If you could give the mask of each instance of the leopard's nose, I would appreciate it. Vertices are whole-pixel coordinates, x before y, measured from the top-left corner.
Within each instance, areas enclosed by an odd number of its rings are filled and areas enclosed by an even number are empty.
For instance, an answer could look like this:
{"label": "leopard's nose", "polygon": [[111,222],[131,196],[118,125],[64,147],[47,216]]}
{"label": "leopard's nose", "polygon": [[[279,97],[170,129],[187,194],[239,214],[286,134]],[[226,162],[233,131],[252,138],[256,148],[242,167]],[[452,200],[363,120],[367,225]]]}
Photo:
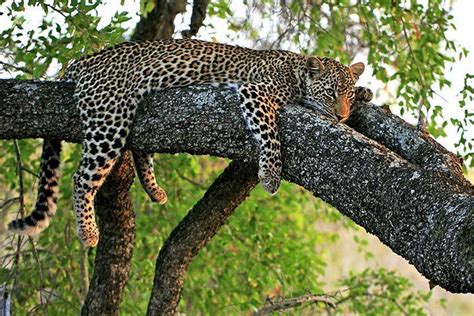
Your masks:
{"label": "leopard's nose", "polygon": [[338,97],[337,101],[336,114],[340,123],[341,123],[347,120],[350,114],[350,103],[348,97],[345,95],[343,95]]}

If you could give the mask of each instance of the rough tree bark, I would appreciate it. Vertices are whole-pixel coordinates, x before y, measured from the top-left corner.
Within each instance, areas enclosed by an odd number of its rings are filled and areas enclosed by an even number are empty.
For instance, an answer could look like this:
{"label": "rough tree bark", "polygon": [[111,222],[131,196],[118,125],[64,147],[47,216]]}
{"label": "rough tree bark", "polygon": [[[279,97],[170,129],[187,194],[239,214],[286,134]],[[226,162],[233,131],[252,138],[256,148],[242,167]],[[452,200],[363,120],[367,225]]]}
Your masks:
{"label": "rough tree bark", "polygon": [[[345,125],[334,125],[311,111],[298,106],[288,106],[281,111],[278,122],[283,145],[283,178],[302,186],[332,205],[376,236],[394,251],[406,259],[431,281],[452,292],[474,292],[473,248],[474,242],[474,188],[461,174],[455,157],[437,146],[426,136],[421,135],[401,120],[372,105],[361,105],[352,119],[354,126],[373,121],[390,121],[379,131],[381,144],[363,135],[364,129],[357,131]],[[140,107],[127,146],[149,152],[208,154],[217,156],[256,161],[256,149],[239,112],[237,96],[232,92],[210,87],[196,87],[184,89],[175,89],[151,95]],[[3,79],[0,83],[0,138],[59,138],[75,142],[80,141],[79,118],[72,99],[73,85],[47,82],[21,82]],[[443,157],[430,168],[408,157],[428,157],[432,155]],[[400,134],[396,129],[409,132]],[[443,168],[448,168],[449,172],[442,172]]]}

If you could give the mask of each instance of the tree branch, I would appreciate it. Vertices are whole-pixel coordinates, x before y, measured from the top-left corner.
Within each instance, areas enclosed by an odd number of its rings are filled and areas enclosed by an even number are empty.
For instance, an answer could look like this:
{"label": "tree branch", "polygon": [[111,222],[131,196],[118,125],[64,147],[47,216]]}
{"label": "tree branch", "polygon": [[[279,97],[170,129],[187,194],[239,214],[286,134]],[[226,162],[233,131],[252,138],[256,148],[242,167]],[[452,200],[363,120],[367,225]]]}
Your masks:
{"label": "tree branch", "polygon": [[463,176],[461,167],[462,163],[461,159],[447,150],[434,140],[430,135],[425,133],[414,126],[408,124],[400,118],[390,113],[388,109],[377,107],[357,106],[346,123],[366,136],[385,146],[402,157],[409,162],[419,166],[426,170],[434,172],[439,172],[454,181],[460,181],[459,185],[468,185],[467,181]]}
{"label": "tree branch", "polygon": [[205,20],[207,9],[208,3],[209,5],[209,0],[194,0],[193,3],[193,9],[190,24],[190,29],[188,30],[183,31],[182,34],[184,38],[189,38],[197,34],[199,30],[203,24],[204,19]]}
{"label": "tree branch", "polygon": [[306,303],[308,304],[321,303],[325,305],[329,308],[336,309],[336,304],[333,296],[327,295],[323,295],[307,294],[301,296],[289,298],[284,298],[280,300],[274,301],[269,300],[265,306],[257,310],[253,315],[256,316],[260,316],[270,314],[275,312],[279,312],[298,307]]}
{"label": "tree branch", "polygon": [[135,41],[142,40],[147,40],[171,38],[174,32],[174,20],[177,14],[185,12],[186,6],[186,1],[182,0],[155,0],[154,8],[144,16],[141,16],[131,40]]}
{"label": "tree branch", "polygon": [[171,233],[161,250],[157,259],[155,275],[153,288],[148,308],[148,315],[172,315],[176,314],[183,286],[184,279],[189,263],[226,222],[233,212],[245,199],[258,182],[256,175],[258,170],[254,164],[237,161],[233,161],[216,180],[201,199]]}
{"label": "tree branch", "polygon": [[131,154],[128,150],[122,155],[103,185],[99,191],[95,200],[101,236],[97,249],[94,267],[94,272],[89,291],[81,311],[81,315],[119,315],[119,307],[122,300],[122,291],[127,281],[131,266],[131,262],[135,237],[135,217],[133,212],[129,189],[133,182],[134,172]]}
{"label": "tree branch", "polygon": [[[473,224],[474,188],[459,172],[459,165],[446,163],[438,163],[449,171],[440,173],[441,167],[430,168],[431,162],[425,159],[418,161],[408,157],[428,157],[432,154],[445,157],[439,145],[423,150],[415,143],[428,144],[426,140],[409,133],[416,143],[407,142],[406,134],[397,132],[395,128],[406,131],[410,126],[373,105],[362,105],[352,119],[354,126],[364,125],[360,118],[370,116],[376,121],[388,119],[392,124],[377,129],[382,141],[400,147],[400,155],[345,125],[335,125],[321,118],[310,110],[290,105],[281,110],[278,123],[282,141],[283,175],[284,179],[301,185],[336,208],[375,235],[395,252],[407,259],[424,275],[433,282],[452,292],[474,292],[474,269],[471,261],[474,256]],[[232,92],[210,87],[195,87],[170,90],[154,94],[147,98],[140,108],[128,141],[128,148],[150,152],[207,154],[235,159],[257,161],[256,147],[239,112],[238,97]],[[81,140],[79,117],[72,98],[73,85],[62,83],[0,80],[0,138],[58,138],[76,142]],[[424,155],[412,155],[427,150]]]}

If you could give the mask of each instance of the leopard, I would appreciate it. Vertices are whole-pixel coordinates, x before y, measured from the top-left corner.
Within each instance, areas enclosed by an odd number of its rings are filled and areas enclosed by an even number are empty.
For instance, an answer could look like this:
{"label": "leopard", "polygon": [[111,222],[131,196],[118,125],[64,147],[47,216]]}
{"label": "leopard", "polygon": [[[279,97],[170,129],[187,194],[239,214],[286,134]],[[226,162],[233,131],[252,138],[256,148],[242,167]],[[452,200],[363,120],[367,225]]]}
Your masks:
{"label": "leopard", "polygon": [[[74,95],[79,111],[83,135],[81,160],[73,178],[73,205],[79,238],[86,247],[95,247],[100,239],[94,213],[94,197],[120,155],[125,149],[127,137],[131,129],[138,106],[145,96],[155,91],[198,85],[222,85],[232,87],[239,96],[241,114],[258,148],[258,179],[265,190],[272,195],[276,193],[280,185],[282,168],[280,136],[277,129],[277,117],[279,109],[291,103],[299,103],[325,115],[338,124],[347,120],[355,102],[369,102],[373,97],[369,88],[354,86],[366,67],[362,62],[346,66],[331,58],[311,56],[282,50],[260,50],[194,39],[170,39],[138,42],[126,42],[77,59],[67,69],[61,81],[75,83]],[[38,233],[48,226],[51,217],[55,214],[58,191],[61,141],[45,139],[43,143],[39,184],[35,208],[28,217],[10,222],[9,230],[17,233],[31,235]],[[168,200],[164,189],[157,184],[154,173],[153,154],[134,150],[132,154],[138,178],[152,201],[163,204]]]}

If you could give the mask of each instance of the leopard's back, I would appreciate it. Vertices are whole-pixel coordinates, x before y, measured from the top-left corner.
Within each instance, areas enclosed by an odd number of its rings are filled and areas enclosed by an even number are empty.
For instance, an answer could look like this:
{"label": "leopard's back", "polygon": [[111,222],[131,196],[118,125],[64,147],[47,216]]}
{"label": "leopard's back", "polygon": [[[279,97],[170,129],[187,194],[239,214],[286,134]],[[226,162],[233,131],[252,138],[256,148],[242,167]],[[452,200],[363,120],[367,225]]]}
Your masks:
{"label": "leopard's back", "polygon": [[288,79],[288,84],[298,84],[296,74],[295,67],[304,67],[304,60],[303,56],[287,51],[264,51],[211,42],[189,39],[180,40],[162,40],[125,43],[79,59],[69,66],[62,80],[76,82],[78,89],[87,88],[89,83],[94,82],[100,84],[105,81],[108,85],[129,86],[135,84],[133,88],[146,89],[146,92],[173,87],[181,87],[195,84],[230,83],[240,83],[260,81],[270,77],[284,77]]}

